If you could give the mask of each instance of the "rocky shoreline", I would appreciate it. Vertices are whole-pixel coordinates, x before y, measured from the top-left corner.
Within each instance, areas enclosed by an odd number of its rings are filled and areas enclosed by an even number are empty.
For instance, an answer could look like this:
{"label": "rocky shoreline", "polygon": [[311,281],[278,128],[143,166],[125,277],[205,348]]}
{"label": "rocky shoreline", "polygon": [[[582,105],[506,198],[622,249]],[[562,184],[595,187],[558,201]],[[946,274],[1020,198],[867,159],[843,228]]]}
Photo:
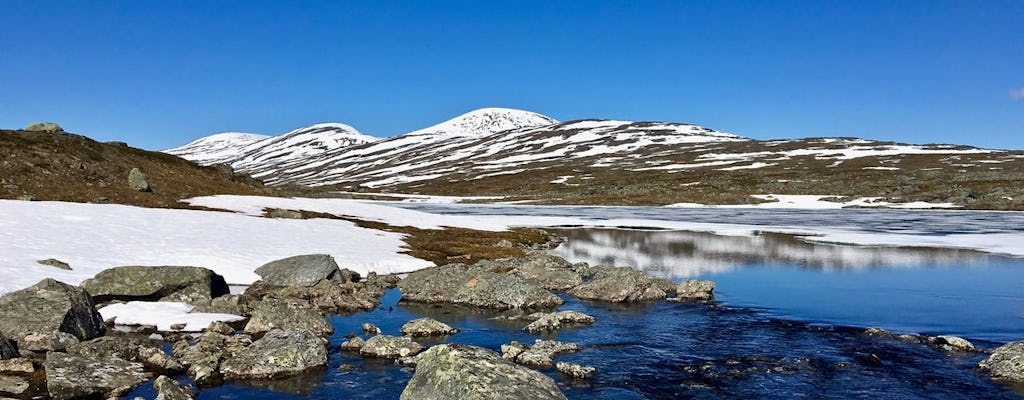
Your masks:
{"label": "rocky shoreline", "polygon": [[[338,351],[390,361],[416,369],[400,398],[407,399],[491,399],[510,398],[565,399],[554,379],[533,369],[554,367],[565,380],[587,380],[602,372],[590,366],[556,361],[560,355],[582,350],[579,344],[539,338],[532,343],[512,341],[492,350],[453,342],[424,346],[456,333],[460,329],[430,318],[412,319],[401,327],[401,336],[385,335],[370,321],[338,347],[332,347],[326,339],[336,333],[326,317],[375,310],[386,290],[398,287],[403,302],[494,311],[505,310],[531,335],[548,335],[568,326],[584,328],[601,321],[578,311],[556,310],[564,302],[558,293],[597,303],[704,302],[713,300],[714,281],[685,281],[678,284],[629,268],[574,264],[542,252],[529,252],[525,257],[439,266],[416,271],[403,278],[370,274],[364,277],[340,266],[328,255],[302,255],[271,262],[255,270],[263,278],[239,294],[231,294],[222,277],[202,267],[118,267],[101,272],[77,288],[48,278],[29,288],[0,296],[0,397],[69,399],[118,397],[151,380],[158,399],[194,399],[200,390],[231,382],[280,380],[327,368],[329,354]],[[1024,384],[1024,342],[1013,342],[991,350],[978,367],[999,383]],[[964,353],[983,351],[964,339],[950,336],[903,335],[872,328],[862,334],[880,340],[893,340],[924,345],[943,352]],[[153,315],[137,315],[125,310],[153,305],[184,307],[186,323],[148,325],[136,323]],[[184,385],[175,380],[186,375],[194,384]]]}

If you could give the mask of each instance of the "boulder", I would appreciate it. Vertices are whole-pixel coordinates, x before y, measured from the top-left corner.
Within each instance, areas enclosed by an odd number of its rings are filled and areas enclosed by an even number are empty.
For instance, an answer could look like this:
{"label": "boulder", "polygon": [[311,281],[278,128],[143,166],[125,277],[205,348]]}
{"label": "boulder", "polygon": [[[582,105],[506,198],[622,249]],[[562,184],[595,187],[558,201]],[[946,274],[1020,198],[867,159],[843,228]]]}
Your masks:
{"label": "boulder", "polygon": [[48,132],[53,133],[60,132],[64,132],[63,128],[59,124],[52,122],[38,122],[27,125],[24,129],[25,131]]}
{"label": "boulder", "polygon": [[157,393],[156,400],[195,400],[197,392],[192,387],[183,385],[167,376],[162,375],[154,380],[154,388]]}
{"label": "boulder", "polygon": [[354,272],[343,273],[332,256],[325,254],[309,254],[290,257],[270,262],[259,267],[255,271],[265,283],[277,286],[300,286],[311,287],[324,280],[332,280],[339,283],[344,283],[346,278],[352,282]]}
{"label": "boulder", "polygon": [[589,281],[569,291],[570,295],[581,299],[611,302],[637,302],[657,300],[665,298],[667,293],[660,289],[654,279],[640,271],[627,267],[611,267],[599,266],[591,268]]}
{"label": "boulder", "polygon": [[381,329],[373,324],[368,322],[361,324],[361,329],[365,334],[372,335],[376,335],[382,333]]}
{"label": "boulder", "polygon": [[45,265],[64,270],[72,270],[69,264],[53,258],[48,258],[50,259],[45,259],[37,261],[38,264]]}
{"label": "boulder", "polygon": [[707,280],[685,280],[680,283],[676,289],[676,297],[672,300],[693,300],[700,301],[711,300],[714,298],[713,291],[715,288],[715,282]]}
{"label": "boulder", "polygon": [[92,298],[85,290],[50,279],[45,279],[31,287],[6,294],[0,298],[0,331],[18,343],[19,350],[41,351],[60,350],[79,340],[88,340],[103,335],[105,331],[102,318],[96,309]]}
{"label": "boulder", "polygon": [[541,333],[556,331],[560,329],[561,324],[554,312],[541,315],[541,317],[529,324],[524,329],[525,331],[536,334]]}
{"label": "boulder", "polygon": [[979,368],[991,375],[993,379],[1002,382],[1013,384],[1024,384],[1024,340],[1008,343],[993,350],[990,356],[979,363]]}
{"label": "boulder", "polygon": [[70,354],[88,358],[96,359],[112,357],[143,364],[148,370],[159,372],[185,372],[185,367],[165,352],[160,342],[148,338],[140,335],[113,335],[100,337],[92,340],[75,344],[68,347],[66,351]]}
{"label": "boulder", "polygon": [[229,288],[223,277],[206,268],[185,266],[164,266],[158,267],[136,266],[125,266],[105,270],[80,284],[100,303],[114,300],[125,301],[177,301],[189,303],[208,301],[217,297],[229,294]]}
{"label": "boulder", "polygon": [[227,358],[220,366],[220,370],[226,379],[231,380],[262,379],[272,379],[297,375],[310,370],[327,366],[327,352],[325,340],[313,333],[305,331],[292,331],[274,330],[269,332],[250,346],[231,357]]}
{"label": "boulder", "polygon": [[200,335],[194,346],[190,345],[188,339],[183,339],[175,343],[173,347],[173,358],[189,369],[188,373],[198,385],[205,386],[219,383],[222,377],[219,368],[224,359],[239,353],[249,347],[252,343],[251,337],[246,335],[230,336],[223,335],[215,332],[208,331]]}
{"label": "boulder", "polygon": [[520,309],[551,308],[562,304],[561,298],[517,275],[491,272],[483,268],[458,264],[427,268],[413,272],[397,283],[403,294],[403,301],[427,303],[446,303],[493,309]]}
{"label": "boulder", "polygon": [[955,352],[975,352],[979,350],[968,340],[954,336],[943,335],[930,338],[932,344],[941,350]]}
{"label": "boulder", "polygon": [[480,347],[451,344],[443,344],[432,347],[418,357],[415,373],[401,394],[401,400],[438,400],[455,399],[474,400],[531,399],[535,400],[566,399],[552,379],[543,374],[504,360],[494,352]]}
{"label": "boulder", "polygon": [[595,368],[578,364],[562,362],[558,362],[556,365],[556,370],[560,373],[568,376],[574,379],[589,379],[596,375],[597,371]]}
{"label": "boulder", "polygon": [[429,318],[420,318],[409,321],[400,328],[403,335],[416,337],[421,336],[436,336],[451,335],[457,333],[459,330],[436,320]]}
{"label": "boulder", "polygon": [[390,336],[386,335],[378,335],[369,339],[360,350],[360,354],[364,356],[380,358],[395,358],[412,356],[417,354],[423,350],[422,346],[407,337]]}
{"label": "boulder", "polygon": [[94,358],[55,352],[51,352],[47,354],[44,366],[46,373],[46,385],[51,397],[56,400],[90,398],[104,398],[119,397],[150,379],[151,375],[145,371],[143,365],[113,357]]}
{"label": "boulder", "polygon": [[152,192],[152,188],[148,181],[148,175],[143,172],[138,168],[132,168],[129,173],[128,178],[128,185],[130,189],[142,192]]}
{"label": "boulder", "polygon": [[296,300],[267,298],[260,302],[253,311],[251,318],[245,327],[244,332],[251,335],[258,336],[273,330],[298,331],[307,331],[326,338],[334,333],[334,327],[326,321],[323,316],[304,301]]}
{"label": "boulder", "polygon": [[533,251],[522,257],[479,262],[478,266],[486,268],[492,272],[509,273],[519,276],[536,285],[549,290],[562,291],[568,290],[581,284],[583,279],[578,271],[578,266],[571,263],[560,257],[554,256],[541,251]]}
{"label": "boulder", "polygon": [[554,313],[539,313],[531,315],[531,318],[536,317],[534,321],[523,329],[531,333],[541,333],[555,331],[559,330],[563,324],[584,324],[588,325],[593,323],[597,320],[589,315],[575,311],[562,311]]}
{"label": "boulder", "polygon": [[365,340],[357,336],[356,336],[344,342],[340,346],[341,351],[359,352],[366,344]]}
{"label": "boulder", "polygon": [[4,336],[2,332],[0,332],[0,360],[6,360],[20,357],[20,354],[14,344]]}
{"label": "boulder", "polygon": [[580,347],[577,344],[550,340],[543,340],[537,339],[533,345],[529,345],[514,341],[509,344],[501,346],[502,353],[502,357],[509,361],[524,365],[531,366],[549,367],[553,365],[553,359],[559,355],[580,351]]}

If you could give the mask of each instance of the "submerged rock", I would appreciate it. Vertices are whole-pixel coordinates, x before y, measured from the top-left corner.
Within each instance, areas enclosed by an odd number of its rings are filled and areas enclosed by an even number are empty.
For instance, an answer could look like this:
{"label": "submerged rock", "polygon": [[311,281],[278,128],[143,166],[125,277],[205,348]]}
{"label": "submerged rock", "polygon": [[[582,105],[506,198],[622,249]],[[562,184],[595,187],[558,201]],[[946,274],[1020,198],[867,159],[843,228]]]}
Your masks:
{"label": "submerged rock", "polygon": [[231,380],[260,379],[271,379],[289,376],[297,375],[310,370],[326,366],[327,362],[327,352],[325,340],[310,332],[302,331],[293,331],[273,330],[247,348],[228,358],[221,365],[220,370],[226,379]]}
{"label": "submerged rock", "polygon": [[509,344],[501,346],[502,356],[505,359],[519,364],[531,366],[549,367],[553,365],[553,359],[559,355],[580,351],[580,347],[574,343],[561,342],[552,340],[543,340],[537,339],[533,345],[529,345],[514,341]]}
{"label": "submerged rock", "polygon": [[0,331],[18,343],[20,350],[38,351],[61,350],[78,341],[91,339],[103,335],[106,329],[91,297],[85,290],[47,278],[31,287],[4,295],[0,299]]}
{"label": "submerged rock", "polygon": [[711,300],[714,298],[713,291],[716,285],[715,282],[707,280],[685,280],[680,283],[676,289],[676,297],[670,300],[689,300],[702,301]]}
{"label": "submerged rock", "polygon": [[480,347],[451,344],[443,344],[432,347],[418,357],[415,373],[401,394],[402,400],[441,400],[454,399],[477,400],[532,399],[537,400],[566,399],[552,379],[543,374],[504,360],[494,352]]}
{"label": "submerged rock", "polygon": [[1008,343],[993,350],[990,356],[979,363],[980,369],[989,373],[994,380],[1014,384],[1024,384],[1024,340]]}
{"label": "submerged rock", "polygon": [[6,338],[2,332],[0,332],[0,360],[5,360],[20,357],[20,354],[12,342]]}
{"label": "submerged rock", "polygon": [[549,308],[562,304],[562,300],[547,290],[532,283],[517,275],[491,272],[483,268],[458,264],[445,265],[415,271],[398,283],[403,295],[403,301],[430,303],[447,303],[494,309],[516,309]]}
{"label": "submerged rock", "polygon": [[266,298],[260,303],[253,312],[250,320],[243,331],[247,334],[258,336],[266,332],[277,329],[291,331],[308,331],[320,336],[327,337],[334,333],[334,328],[315,310],[307,303],[301,301]]}
{"label": "submerged rock", "polygon": [[436,336],[451,335],[457,333],[459,330],[436,320],[429,318],[420,318],[409,321],[401,327],[402,334],[408,336]]}
{"label": "submerged rock", "polygon": [[156,379],[154,381],[154,388],[157,393],[156,400],[194,400],[197,394],[194,388],[180,384],[180,383],[166,376],[161,375]]}
{"label": "submerged rock", "polygon": [[574,379],[589,379],[595,376],[597,372],[595,368],[578,364],[560,362],[555,365],[558,372],[571,377]]}
{"label": "submerged rock", "polygon": [[178,301],[188,303],[206,301],[229,293],[229,288],[223,277],[206,268],[185,266],[164,266],[158,267],[136,266],[125,266],[104,270],[91,279],[84,281],[81,286],[87,290],[97,301],[104,302],[113,300],[128,301]]}
{"label": "submerged rock", "polygon": [[47,388],[51,398],[59,400],[70,399],[119,397],[136,387],[148,381],[151,375],[145,371],[142,364],[127,361],[113,357],[94,358],[55,352],[49,352],[46,357],[45,364]]}
{"label": "submerged rock", "polygon": [[382,335],[378,335],[367,340],[360,350],[360,353],[365,356],[381,358],[395,358],[412,356],[417,354],[423,350],[423,346],[406,337]]}
{"label": "submerged rock", "polygon": [[310,254],[290,257],[270,262],[259,267],[255,271],[266,284],[281,286],[302,286],[311,287],[322,281],[331,280],[341,283],[357,280],[358,274],[347,270],[344,274],[332,256],[325,254]]}
{"label": "submerged rock", "polygon": [[584,284],[573,289],[568,292],[572,296],[586,300],[594,300],[612,302],[638,302],[665,299],[666,292],[660,289],[654,278],[648,276],[642,272],[628,267],[617,267],[597,266],[590,269],[588,273],[592,278]]}

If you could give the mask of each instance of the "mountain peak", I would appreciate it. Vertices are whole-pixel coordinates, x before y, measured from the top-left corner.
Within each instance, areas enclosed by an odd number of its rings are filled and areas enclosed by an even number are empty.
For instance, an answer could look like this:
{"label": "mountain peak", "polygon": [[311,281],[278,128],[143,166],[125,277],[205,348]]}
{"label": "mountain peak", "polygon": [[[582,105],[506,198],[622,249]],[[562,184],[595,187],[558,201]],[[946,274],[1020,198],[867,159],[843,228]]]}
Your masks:
{"label": "mountain peak", "polygon": [[503,131],[549,125],[559,123],[554,119],[534,112],[505,108],[491,107],[474,110],[433,126],[407,133],[406,135],[431,135],[457,137],[465,137],[480,136]]}

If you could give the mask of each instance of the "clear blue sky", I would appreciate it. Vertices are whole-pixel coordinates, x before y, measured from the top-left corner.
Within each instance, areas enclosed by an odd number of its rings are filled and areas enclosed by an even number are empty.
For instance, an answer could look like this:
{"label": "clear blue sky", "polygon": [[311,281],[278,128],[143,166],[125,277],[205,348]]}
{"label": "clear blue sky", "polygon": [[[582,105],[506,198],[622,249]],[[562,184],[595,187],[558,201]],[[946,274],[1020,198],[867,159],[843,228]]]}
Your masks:
{"label": "clear blue sky", "polygon": [[620,1],[250,1],[80,1],[0,0],[0,127],[19,128],[33,121],[53,120],[72,131],[103,140],[122,140],[150,150],[172,147],[221,130],[275,134],[322,121],[344,122],[376,136],[389,136],[424,127],[478,107],[496,106],[526,109],[564,120],[594,117],[689,122],[754,138],[849,136],[920,143],[949,142],[1001,148],[1024,148],[1024,1]]}

